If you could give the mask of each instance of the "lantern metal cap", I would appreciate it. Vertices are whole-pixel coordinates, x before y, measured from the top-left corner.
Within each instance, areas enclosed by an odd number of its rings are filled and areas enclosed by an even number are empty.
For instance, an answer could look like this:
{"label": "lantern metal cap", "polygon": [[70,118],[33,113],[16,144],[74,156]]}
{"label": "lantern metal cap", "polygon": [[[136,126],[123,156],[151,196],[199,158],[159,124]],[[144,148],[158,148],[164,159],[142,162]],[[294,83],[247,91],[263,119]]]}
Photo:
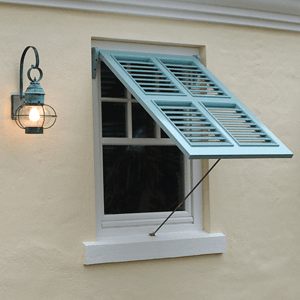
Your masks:
{"label": "lantern metal cap", "polygon": [[38,103],[43,104],[44,102],[44,97],[45,93],[43,89],[38,81],[32,81],[25,92],[25,103],[30,104]]}

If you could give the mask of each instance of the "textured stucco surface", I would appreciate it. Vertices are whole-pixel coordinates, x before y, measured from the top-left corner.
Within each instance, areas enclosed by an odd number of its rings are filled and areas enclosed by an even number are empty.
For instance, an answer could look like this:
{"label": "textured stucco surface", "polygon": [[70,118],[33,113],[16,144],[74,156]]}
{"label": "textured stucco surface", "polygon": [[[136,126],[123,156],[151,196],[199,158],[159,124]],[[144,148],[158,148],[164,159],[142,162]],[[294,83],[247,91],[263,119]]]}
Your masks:
{"label": "textured stucco surface", "polygon": [[[300,125],[299,111],[300,79],[299,33],[244,27],[215,25],[206,23],[175,21],[117,15],[1,4],[0,9],[0,199],[0,298],[4,300],[21,299],[131,299],[221,299],[299,299],[300,289],[299,229]],[[293,159],[223,160],[209,177],[209,202],[206,206],[210,222],[205,225],[212,232],[223,232],[227,238],[227,250],[226,254],[127,263],[84,266],[82,258],[82,242],[95,240],[95,223],[93,135],[90,48],[92,38],[125,39],[138,41],[206,46],[206,62],[209,69],[275,133],[295,153]],[[59,117],[56,125],[43,135],[31,136],[25,135],[10,118],[10,95],[18,92],[19,59],[26,45],[35,45],[39,51],[44,77],[42,85],[46,93],[46,102],[56,108]],[[26,59],[27,66],[31,65],[32,52]]]}

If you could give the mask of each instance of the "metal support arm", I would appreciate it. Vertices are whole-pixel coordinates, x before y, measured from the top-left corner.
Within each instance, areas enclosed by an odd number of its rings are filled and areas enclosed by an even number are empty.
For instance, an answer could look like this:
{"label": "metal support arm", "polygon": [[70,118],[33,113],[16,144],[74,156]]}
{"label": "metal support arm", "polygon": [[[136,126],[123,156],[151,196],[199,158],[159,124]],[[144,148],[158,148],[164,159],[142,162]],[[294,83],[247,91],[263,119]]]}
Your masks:
{"label": "metal support arm", "polygon": [[154,232],[148,234],[151,236],[155,236],[155,235],[158,231],[169,219],[177,210],[186,200],[193,192],[201,183],[207,176],[211,171],[217,164],[221,159],[218,159],[215,163],[209,170],[201,179],[187,195],[182,201],[170,214],[164,221]]}

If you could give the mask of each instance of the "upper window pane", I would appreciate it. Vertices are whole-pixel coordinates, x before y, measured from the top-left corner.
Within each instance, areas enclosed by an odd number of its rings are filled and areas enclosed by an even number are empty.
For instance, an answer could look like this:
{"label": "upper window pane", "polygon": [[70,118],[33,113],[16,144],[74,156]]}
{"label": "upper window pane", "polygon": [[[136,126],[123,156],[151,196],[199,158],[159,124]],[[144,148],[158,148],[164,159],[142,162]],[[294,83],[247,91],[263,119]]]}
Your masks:
{"label": "upper window pane", "polygon": [[155,136],[155,124],[152,118],[139,103],[132,103],[132,117],[133,137],[136,138],[154,138]]}
{"label": "upper window pane", "polygon": [[161,129],[161,138],[169,138],[167,134]]}
{"label": "upper window pane", "polygon": [[120,98],[125,98],[126,93],[125,92],[125,88],[121,82],[118,79],[111,71],[106,65],[104,62],[101,62],[101,97]]}
{"label": "upper window pane", "polygon": [[105,137],[126,137],[126,122],[125,118],[126,112],[126,105],[125,103],[117,102],[102,102],[102,136]]}

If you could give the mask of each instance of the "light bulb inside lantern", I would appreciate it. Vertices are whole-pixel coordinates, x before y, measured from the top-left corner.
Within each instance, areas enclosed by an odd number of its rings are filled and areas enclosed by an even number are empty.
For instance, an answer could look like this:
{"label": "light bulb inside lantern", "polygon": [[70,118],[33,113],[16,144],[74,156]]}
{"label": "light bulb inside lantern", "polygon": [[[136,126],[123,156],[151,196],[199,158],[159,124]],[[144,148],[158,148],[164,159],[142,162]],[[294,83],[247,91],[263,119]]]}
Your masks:
{"label": "light bulb inside lantern", "polygon": [[34,122],[35,122],[39,121],[40,117],[39,113],[37,109],[38,108],[32,108],[29,114],[29,119]]}

